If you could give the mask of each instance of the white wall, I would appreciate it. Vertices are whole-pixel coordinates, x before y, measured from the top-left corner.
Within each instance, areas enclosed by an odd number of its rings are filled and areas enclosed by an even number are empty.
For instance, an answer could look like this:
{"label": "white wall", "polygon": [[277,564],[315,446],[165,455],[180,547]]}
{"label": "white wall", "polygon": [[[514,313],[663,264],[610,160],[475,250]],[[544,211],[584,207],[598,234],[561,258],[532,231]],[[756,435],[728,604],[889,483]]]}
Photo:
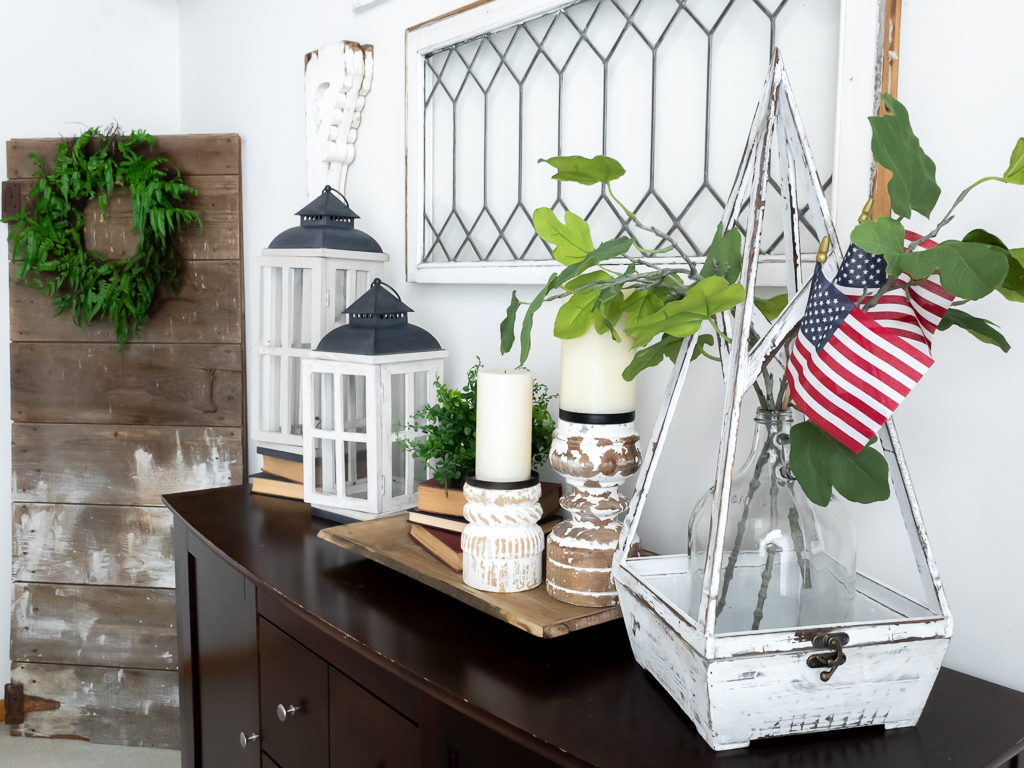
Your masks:
{"label": "white wall", "polygon": [[[497,331],[511,288],[404,284],[404,29],[460,5],[456,0],[391,0],[360,14],[352,14],[348,0],[180,0],[181,129],[188,133],[237,132],[242,136],[245,258],[251,276],[259,250],[279,231],[294,224],[291,214],[305,202],[302,57],[310,50],[345,38],[375,45],[376,72],[346,190],[361,223],[392,256],[388,277],[417,312],[413,320],[431,330],[451,352],[448,381],[459,385],[476,354],[488,365],[499,365]],[[956,622],[947,665],[1024,690],[1024,664],[1005,651],[1024,630],[1024,591],[1015,544],[1024,541],[1024,507],[1014,483],[1019,469],[1024,408],[1016,396],[1024,368],[1024,307],[993,298],[977,311],[998,323],[1016,348],[1007,356],[954,330],[938,340],[938,364],[900,411],[901,432]],[[953,0],[904,0],[900,96],[908,106],[923,144],[936,161],[945,193],[938,209],[944,210],[958,190],[979,176],[1002,172],[1012,144],[1024,129],[1024,107],[1011,85],[1023,81],[1011,34],[1024,22],[1024,8],[1005,0],[972,7],[970,16]],[[95,124],[116,116],[126,126],[167,132],[178,129],[176,56],[164,52],[175,25],[167,19],[170,2],[136,3],[167,21],[164,35],[142,43],[159,81],[129,98],[130,87],[97,84],[48,102],[21,118],[8,107],[38,97],[38,81],[11,84],[19,91],[0,100],[0,139],[18,135],[52,135],[66,118]],[[706,365],[687,387],[688,410],[679,426],[691,445],[670,455],[677,495],[664,493],[641,531],[656,549],[683,541],[687,515],[713,474],[721,402],[714,366]],[[998,233],[1012,245],[1024,244],[1024,226],[1017,215],[1024,189],[981,189],[951,228],[962,235],[968,221]],[[530,366],[540,380],[558,388],[558,347],[549,334],[554,312],[539,315]],[[660,401],[666,370],[660,370],[641,381],[639,420],[640,432],[647,435]],[[0,659],[7,643],[8,592],[0,589]],[[0,61],[29,61],[32,45],[15,41],[16,53],[5,47]],[[57,17],[36,2],[30,12],[36,25]],[[9,504],[0,498],[0,531],[10,531]],[[0,397],[6,397],[9,375],[6,359],[0,362]],[[14,0],[3,0],[0,24],[15,18]],[[957,56],[936,42],[956,34]],[[89,30],[91,49],[103,48],[95,39],[107,33]],[[10,547],[0,546],[0,568],[5,568]],[[250,311],[249,340],[255,339],[254,312]],[[250,284],[246,302],[253,308],[257,299]],[[68,66],[62,57],[49,65],[55,70]],[[115,13],[128,3],[108,1]]]}
{"label": "white wall", "polygon": [[[116,120],[124,129],[143,128],[154,134],[180,132],[180,104],[178,54],[178,14],[175,0],[95,0],[86,7],[77,0],[0,0],[0,27],[4,41],[0,48],[0,71],[7,73],[0,91],[0,140],[77,135],[90,126],[106,126]],[[0,574],[5,574],[0,594],[0,683],[9,681],[10,602],[11,544],[11,483],[0,483]],[[11,477],[11,427],[8,418],[0,419],[0,476]],[[10,403],[10,351],[5,343],[0,359],[0,402]],[[9,339],[9,312],[0,312],[0,339]],[[0,282],[0,306],[7,306],[10,294],[6,279]],[[6,151],[0,153],[0,178],[6,178]]]}

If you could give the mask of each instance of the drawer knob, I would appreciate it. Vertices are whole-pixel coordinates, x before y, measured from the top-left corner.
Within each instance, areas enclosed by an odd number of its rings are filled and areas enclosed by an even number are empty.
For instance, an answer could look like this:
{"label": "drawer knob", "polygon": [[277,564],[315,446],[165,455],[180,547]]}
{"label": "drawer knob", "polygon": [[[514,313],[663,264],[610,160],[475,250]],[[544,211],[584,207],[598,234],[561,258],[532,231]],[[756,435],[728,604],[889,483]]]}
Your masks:
{"label": "drawer knob", "polygon": [[258,734],[254,733],[248,736],[245,735],[244,732],[240,732],[239,742],[241,747],[244,748],[251,742],[258,740],[259,736]]}
{"label": "drawer knob", "polygon": [[277,708],[277,717],[281,722],[285,722],[285,721],[289,715],[293,715],[303,710],[302,705],[296,706],[290,706],[286,708],[283,704],[279,704]]}

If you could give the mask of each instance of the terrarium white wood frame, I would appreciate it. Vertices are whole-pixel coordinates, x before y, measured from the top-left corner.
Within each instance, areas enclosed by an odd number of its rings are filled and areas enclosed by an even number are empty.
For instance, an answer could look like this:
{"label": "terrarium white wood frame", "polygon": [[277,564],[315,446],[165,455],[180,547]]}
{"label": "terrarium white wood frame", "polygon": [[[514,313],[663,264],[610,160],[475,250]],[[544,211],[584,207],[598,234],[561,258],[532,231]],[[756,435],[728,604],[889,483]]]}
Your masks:
{"label": "terrarium white wood frame", "polygon": [[436,403],[434,380],[443,376],[443,362],[448,353],[444,350],[377,356],[313,352],[302,360],[302,447],[304,470],[304,500],[316,507],[342,516],[364,520],[408,510],[416,505],[417,460],[397,444],[398,439],[418,436],[418,432],[410,427],[415,412],[426,405]]}
{"label": "terrarium white wood frame", "polygon": [[252,437],[261,446],[296,454],[302,451],[300,379],[300,361],[307,356],[325,334],[346,322],[343,310],[368,289],[373,279],[383,276],[383,264],[389,257],[383,253],[341,251],[329,249],[263,249],[259,261],[259,279],[257,371],[253,405],[256,412],[250,423]]}
{"label": "terrarium white wood frame", "polygon": [[[406,203],[406,276],[409,282],[498,284],[544,284],[559,265],[552,260],[456,262],[425,262],[425,235],[424,206],[430,178],[429,158],[424,148],[430,145],[430,126],[425,119],[423,99],[427,56],[442,49],[540,16],[573,4],[564,0],[483,0],[408,29],[406,36],[406,140],[407,144]],[[833,210],[843,220],[855,220],[870,188],[874,170],[870,149],[870,132],[864,116],[874,112],[879,102],[878,86],[882,52],[880,34],[884,0],[836,0],[840,3],[838,61],[832,185],[828,191]],[[766,263],[761,271],[762,285],[786,285],[786,271],[784,263]],[[810,40],[806,44],[830,51],[830,41]],[[813,261],[814,248],[803,254],[806,261]]]}
{"label": "terrarium white wood frame", "polygon": [[[832,240],[824,274],[833,279],[843,256],[781,61],[773,61],[723,224],[727,229],[735,223],[739,202],[754,188],[754,204],[749,213],[741,280],[748,289],[746,302],[723,317],[732,339],[745,339],[754,325],[762,340],[749,352],[742,343],[724,347],[722,360],[727,393],[717,469],[709,547],[699,603],[693,616],[686,611],[690,572],[700,570],[683,555],[626,557],[626,544],[635,536],[661,454],[667,429],[677,407],[689,364],[689,339],[681,349],[642,466],[616,554],[613,572],[634,654],[638,662],[658,679],[715,749],[735,748],[764,737],[882,724],[890,728],[916,725],[952,635],[952,620],[892,419],[879,434],[923,589],[924,601],[915,600],[858,571],[851,619],[834,625],[715,634],[716,607],[722,575],[726,525],[742,398],[771,356],[784,353],[784,340],[802,318],[810,286],[801,276],[799,243],[792,226],[787,229],[790,304],[771,325],[755,313],[753,299],[764,196],[773,137],[777,137],[784,196],[795,221],[797,187],[809,191],[811,215]],[[826,683],[806,661],[823,650],[812,643],[815,636],[841,632],[847,634],[846,661]],[[855,222],[857,214],[847,210],[843,222]]]}

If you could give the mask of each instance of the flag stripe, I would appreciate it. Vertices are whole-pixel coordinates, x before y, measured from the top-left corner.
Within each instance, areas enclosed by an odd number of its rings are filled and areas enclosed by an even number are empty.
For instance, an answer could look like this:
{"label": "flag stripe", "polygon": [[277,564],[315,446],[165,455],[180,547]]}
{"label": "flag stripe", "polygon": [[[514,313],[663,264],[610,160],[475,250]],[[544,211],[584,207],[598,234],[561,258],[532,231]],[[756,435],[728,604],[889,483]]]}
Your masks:
{"label": "flag stripe", "polygon": [[801,348],[793,362],[799,375],[816,394],[819,405],[829,412],[834,418],[843,422],[854,432],[868,439],[877,432],[877,424],[885,420],[884,416],[867,407],[865,402],[858,397],[856,391],[849,389],[843,379],[831,377],[817,366],[813,356],[806,356],[806,350]]}

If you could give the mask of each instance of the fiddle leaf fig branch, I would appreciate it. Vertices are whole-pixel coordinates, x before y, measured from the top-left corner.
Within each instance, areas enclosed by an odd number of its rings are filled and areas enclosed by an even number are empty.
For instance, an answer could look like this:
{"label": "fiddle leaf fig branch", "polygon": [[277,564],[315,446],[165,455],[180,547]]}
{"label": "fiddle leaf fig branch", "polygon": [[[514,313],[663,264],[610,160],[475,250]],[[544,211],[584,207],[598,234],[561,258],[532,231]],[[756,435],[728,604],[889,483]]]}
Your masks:
{"label": "fiddle leaf fig branch", "polygon": [[[719,225],[702,270],[672,237],[644,223],[615,197],[610,184],[626,172],[614,158],[569,156],[542,160],[555,168],[554,180],[591,185],[601,183],[625,215],[625,235],[594,246],[588,222],[567,210],[563,220],[550,208],[538,208],[533,215],[534,228],[542,239],[553,246],[553,256],[564,268],[550,278],[528,305],[514,292],[500,328],[502,355],[510,351],[515,343],[519,308],[527,306],[520,328],[520,364],[525,364],[530,351],[534,313],[546,302],[562,301],[554,325],[554,335],[561,339],[579,338],[593,328],[600,334],[608,334],[622,343],[621,329],[634,338],[635,357],[622,376],[631,381],[640,371],[658,364],[667,356],[675,362],[684,339],[698,333],[706,322],[718,336],[723,337],[714,317],[744,301],[745,289],[737,283],[741,260],[741,233],[735,228],[724,233]],[[638,246],[633,227],[656,235],[669,246],[651,251]],[[649,256],[676,250],[685,265],[659,262]],[[711,342],[699,343],[698,352]]]}

